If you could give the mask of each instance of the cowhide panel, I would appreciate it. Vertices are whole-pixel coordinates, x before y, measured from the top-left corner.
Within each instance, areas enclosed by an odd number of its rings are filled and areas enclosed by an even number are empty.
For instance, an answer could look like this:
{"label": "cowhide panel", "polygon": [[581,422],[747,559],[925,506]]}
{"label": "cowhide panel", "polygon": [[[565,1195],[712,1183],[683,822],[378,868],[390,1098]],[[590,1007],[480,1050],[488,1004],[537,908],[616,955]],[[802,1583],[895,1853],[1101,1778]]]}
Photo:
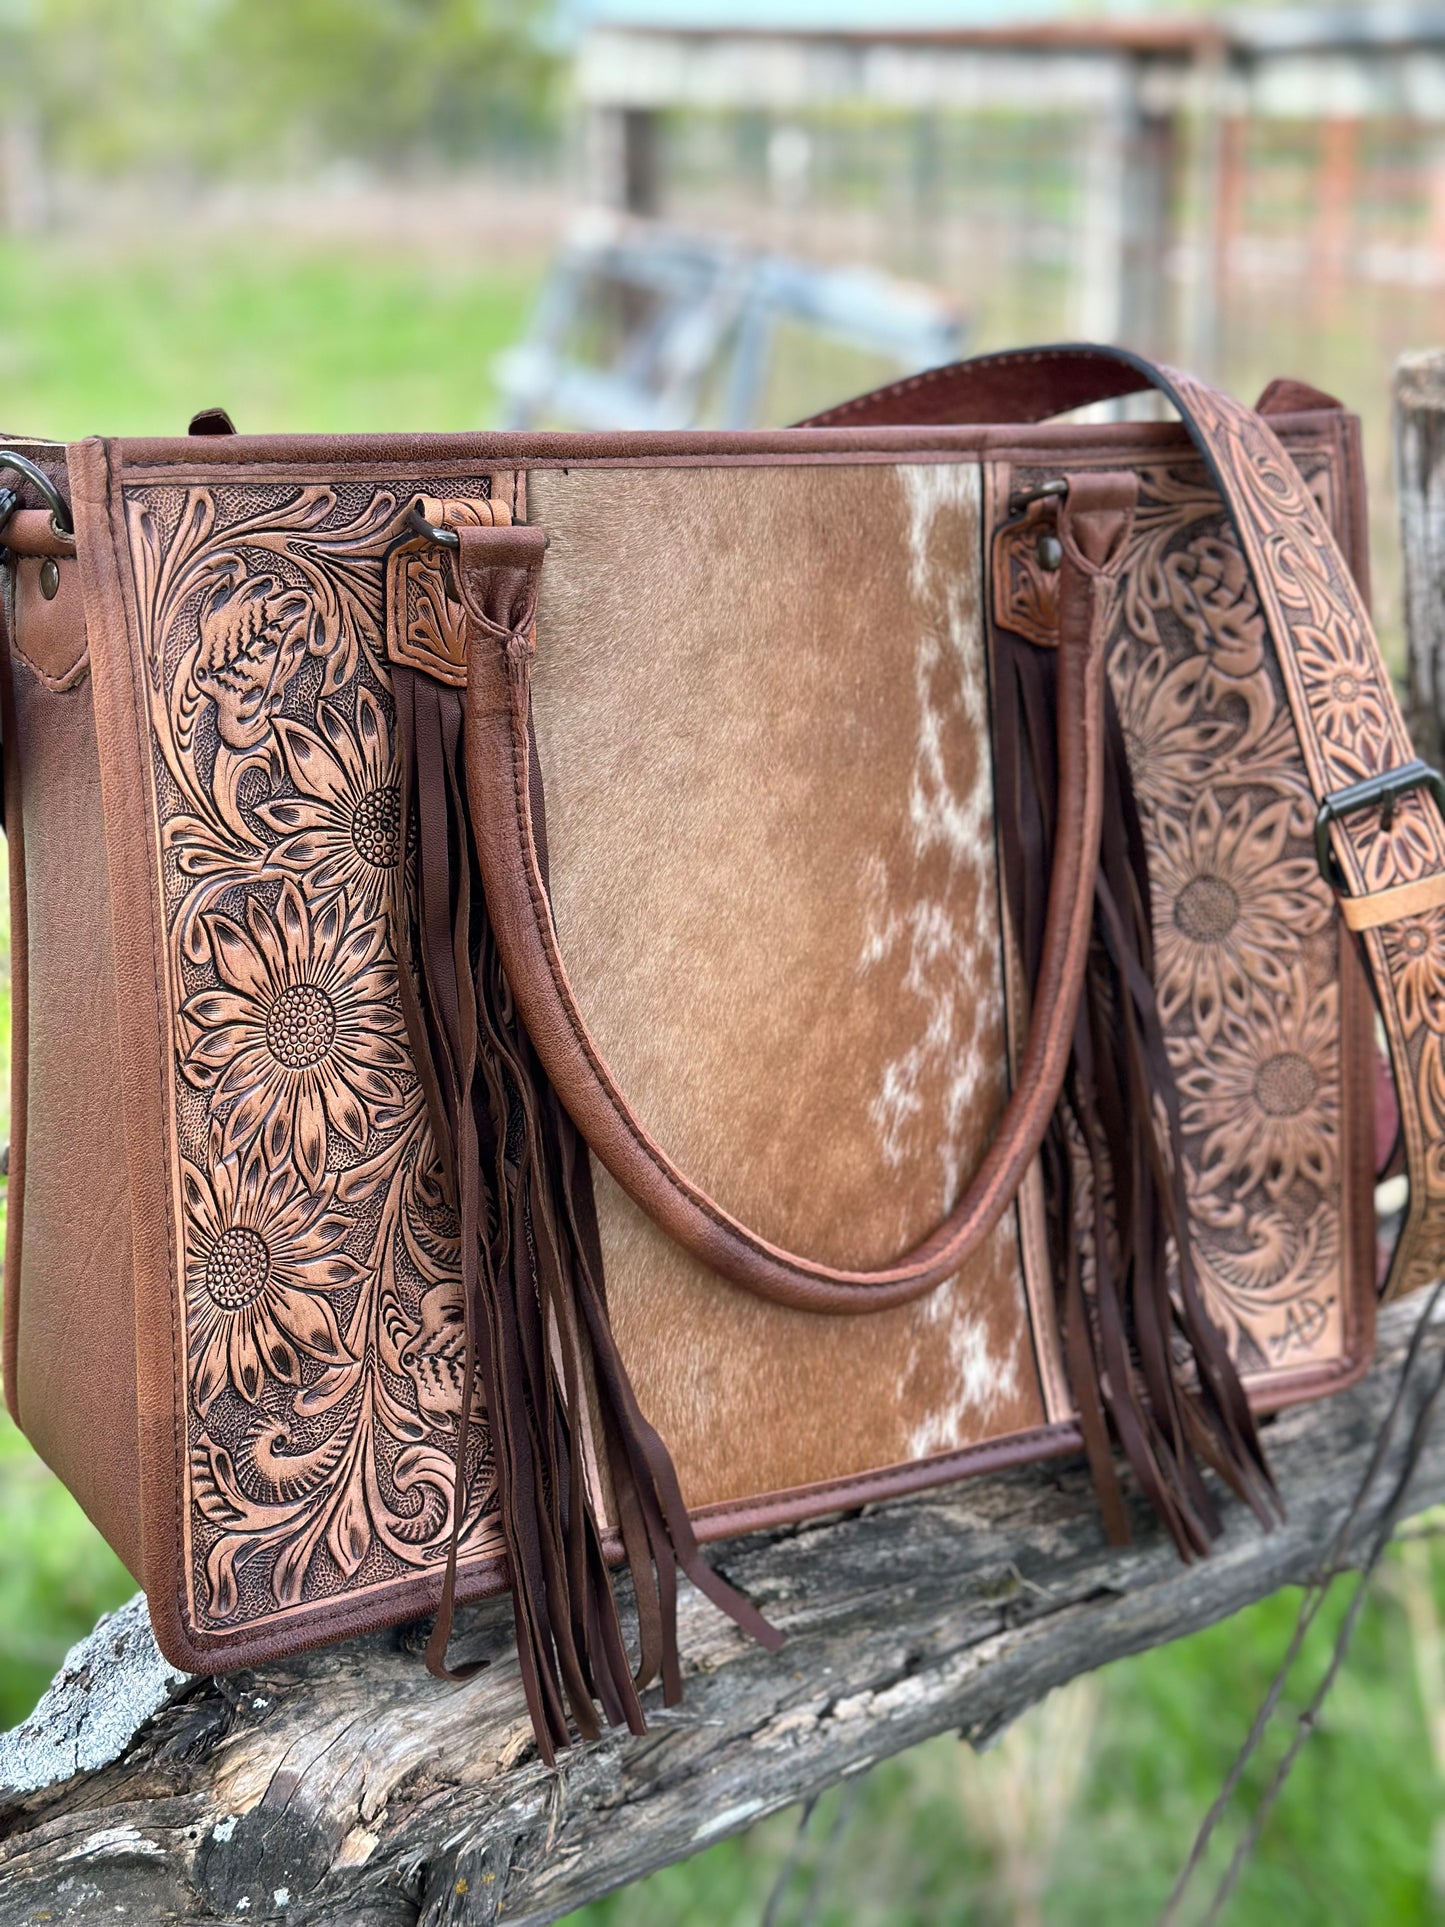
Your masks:
{"label": "cowhide panel", "polygon": [[[645,1124],[697,1182],[765,1236],[830,1262],[880,1263],[906,1249],[946,1213],[982,1157],[1005,1101],[1000,946],[983,620],[980,479],[973,464],[577,469],[531,475],[528,512],[552,537],[537,618],[536,727],[546,786],[554,908],[568,968],[589,1026]],[[672,1447],[693,1505],[767,1492],[943,1452],[1044,1420],[1012,1215],[959,1278],[908,1308],[858,1319],[791,1312],[736,1290],[680,1252],[598,1171],[599,1204],[612,1315],[644,1408]]]}

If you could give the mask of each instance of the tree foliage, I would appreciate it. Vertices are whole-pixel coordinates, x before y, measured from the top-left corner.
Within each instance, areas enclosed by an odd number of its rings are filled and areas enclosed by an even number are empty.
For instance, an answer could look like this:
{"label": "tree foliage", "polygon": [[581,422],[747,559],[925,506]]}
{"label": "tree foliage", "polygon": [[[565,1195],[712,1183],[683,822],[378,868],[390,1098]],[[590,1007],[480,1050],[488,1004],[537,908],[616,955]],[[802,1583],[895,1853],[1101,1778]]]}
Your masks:
{"label": "tree foliage", "polygon": [[132,170],[188,178],[293,174],[338,161],[396,169],[500,159],[510,150],[533,148],[550,135],[560,57],[545,0],[379,0],[124,0],[0,0],[0,117],[26,125],[49,166],[84,175]]}

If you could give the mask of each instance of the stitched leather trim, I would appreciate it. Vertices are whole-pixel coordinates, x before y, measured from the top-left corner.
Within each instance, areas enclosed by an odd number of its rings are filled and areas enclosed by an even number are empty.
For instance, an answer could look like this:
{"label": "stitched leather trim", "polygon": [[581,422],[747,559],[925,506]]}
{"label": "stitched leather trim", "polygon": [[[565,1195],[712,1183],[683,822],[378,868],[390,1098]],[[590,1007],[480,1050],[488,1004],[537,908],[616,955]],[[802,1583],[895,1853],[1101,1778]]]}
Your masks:
{"label": "stitched leather trim", "polygon": [[13,648],[14,657],[26,666],[42,685],[53,693],[65,693],[79,686],[85,679],[89,671],[89,651],[87,647],[72,665],[60,674],[49,672],[29,656],[17,642]]}

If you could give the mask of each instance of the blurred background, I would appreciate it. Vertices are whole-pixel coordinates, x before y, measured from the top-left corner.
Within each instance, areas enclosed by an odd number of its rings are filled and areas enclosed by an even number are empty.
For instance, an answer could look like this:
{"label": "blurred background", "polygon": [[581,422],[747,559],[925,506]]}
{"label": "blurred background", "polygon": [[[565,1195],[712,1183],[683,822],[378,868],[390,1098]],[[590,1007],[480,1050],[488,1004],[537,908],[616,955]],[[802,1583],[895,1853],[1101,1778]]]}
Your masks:
{"label": "blurred background", "polygon": [[[1388,395],[1396,354],[1445,344],[1445,6],[1373,5],[1212,9],[953,0],[333,0],[0,0],[0,430],[50,436],[181,432],[196,409],[224,405],[242,430],[460,430],[493,425],[767,425],[789,421],[906,369],[993,347],[1089,336],[1167,355],[1251,398],[1273,374],[1300,374],[1362,414],[1371,476],[1376,610],[1387,649],[1402,652]],[[1112,1923],[1153,1917],[1286,1642],[1295,1606],[1285,1595],[1219,1628],[1081,1681],[1029,1716],[986,1757],[940,1740],[821,1801],[799,1843],[797,1815],[781,1816],[574,1918],[650,1923]],[[1233,1905],[1233,1921],[1396,1922],[1445,1920],[1445,1572],[1427,1519],[1392,1556],[1345,1675]],[[0,1438],[0,1725],[24,1716],[71,1642],[132,1584],[6,1421]],[[1307,1693],[1345,1602],[1318,1622],[1299,1691]]]}

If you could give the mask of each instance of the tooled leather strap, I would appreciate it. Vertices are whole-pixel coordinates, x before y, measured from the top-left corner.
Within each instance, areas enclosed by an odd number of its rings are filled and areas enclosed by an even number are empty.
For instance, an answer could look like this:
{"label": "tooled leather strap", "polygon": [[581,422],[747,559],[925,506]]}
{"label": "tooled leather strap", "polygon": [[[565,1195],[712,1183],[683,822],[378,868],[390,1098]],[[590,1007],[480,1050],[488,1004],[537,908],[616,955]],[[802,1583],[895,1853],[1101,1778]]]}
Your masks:
{"label": "tooled leather strap", "polygon": [[[1445,821],[1428,791],[1438,782],[1419,764],[1361,597],[1320,510],[1274,433],[1256,412],[1187,375],[1113,348],[1064,346],[976,359],[909,379],[813,419],[809,426],[1038,420],[1072,407],[1153,387],[1169,398],[1208,465],[1236,530],[1279,661],[1317,810],[1322,853],[1332,858],[1344,922],[1362,937],[1389,1043],[1399,1100],[1410,1190],[1409,1209],[1386,1282],[1388,1296],[1424,1286],[1445,1271]],[[1380,789],[1397,791],[1381,807]]]}
{"label": "tooled leather strap", "polygon": [[921,1295],[949,1277],[983,1244],[1013,1200],[1053,1114],[1069,1058],[1091,927],[1102,810],[1104,643],[1138,487],[1132,475],[1080,475],[1058,522],[1062,549],[1059,672],[1059,822],[1042,959],[1019,1076],[993,1144],[964,1196],[937,1229],[897,1262],[867,1271],[834,1267],[788,1252],[736,1220],[671,1161],[634,1114],[586,1028],[569,983],[541,872],[533,819],[534,752],[529,714],[533,635],[504,637],[486,618],[481,590],[491,570],[512,565],[505,531],[459,527],[459,584],[470,615],[467,758],[470,808],[489,914],[509,984],[535,1048],[556,1091],[591,1148],[631,1197],[674,1239],[719,1273],[767,1298],[804,1310],[857,1313],[880,1310]]}

